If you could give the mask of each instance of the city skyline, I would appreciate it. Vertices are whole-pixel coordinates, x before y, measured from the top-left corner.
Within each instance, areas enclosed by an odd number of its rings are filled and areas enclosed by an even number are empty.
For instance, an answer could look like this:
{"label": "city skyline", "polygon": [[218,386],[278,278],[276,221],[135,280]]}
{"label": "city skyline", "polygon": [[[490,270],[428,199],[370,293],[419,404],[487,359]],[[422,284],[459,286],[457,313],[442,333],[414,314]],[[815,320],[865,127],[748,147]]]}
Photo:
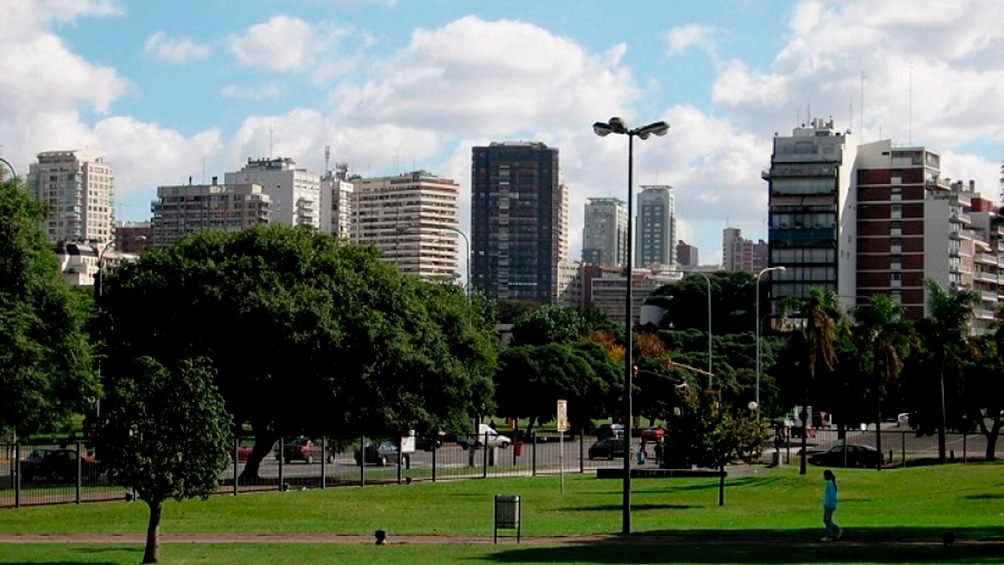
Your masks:
{"label": "city skyline", "polygon": [[534,140],[562,150],[562,181],[569,189],[571,259],[579,259],[584,205],[589,197],[626,197],[626,140],[595,138],[590,124],[619,114],[634,126],[665,118],[672,125],[668,137],[635,146],[635,184],[674,185],[680,238],[701,249],[702,263],[721,263],[721,229],[735,227],[751,240],[766,239],[767,188],[759,173],[770,164],[771,138],[815,117],[833,118],[839,131],[850,129],[861,144],[889,137],[900,146],[926,146],[941,153],[943,174],[958,180],[974,179],[978,190],[997,203],[999,163],[1004,156],[1004,131],[995,111],[1004,93],[1004,70],[995,56],[1004,44],[995,1],[915,2],[907,12],[894,1],[745,0],[665,7],[664,3],[639,1],[624,9],[605,2],[582,2],[573,11],[562,5],[512,1],[473,6],[463,2],[316,0],[295,5],[259,0],[233,7],[186,0],[166,5],[99,0],[64,3],[12,0],[0,25],[0,65],[6,78],[0,90],[0,151],[23,179],[38,152],[89,148],[100,151],[116,172],[116,219],[146,220],[158,186],[206,183],[252,158],[289,157],[307,169],[323,173],[327,145],[335,162],[349,162],[352,175],[385,176],[423,168],[460,184],[461,229],[470,232],[470,149],[493,141]]}

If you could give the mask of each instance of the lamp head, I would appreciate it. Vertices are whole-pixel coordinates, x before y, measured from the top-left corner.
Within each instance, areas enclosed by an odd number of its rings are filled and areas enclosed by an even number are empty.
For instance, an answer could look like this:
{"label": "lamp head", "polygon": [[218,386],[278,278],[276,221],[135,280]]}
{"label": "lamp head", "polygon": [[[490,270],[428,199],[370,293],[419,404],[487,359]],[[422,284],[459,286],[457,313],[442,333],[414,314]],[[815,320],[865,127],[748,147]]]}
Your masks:
{"label": "lamp head", "polygon": [[593,129],[595,134],[601,137],[604,137],[608,135],[613,131],[609,124],[602,122],[597,122],[593,124]]}

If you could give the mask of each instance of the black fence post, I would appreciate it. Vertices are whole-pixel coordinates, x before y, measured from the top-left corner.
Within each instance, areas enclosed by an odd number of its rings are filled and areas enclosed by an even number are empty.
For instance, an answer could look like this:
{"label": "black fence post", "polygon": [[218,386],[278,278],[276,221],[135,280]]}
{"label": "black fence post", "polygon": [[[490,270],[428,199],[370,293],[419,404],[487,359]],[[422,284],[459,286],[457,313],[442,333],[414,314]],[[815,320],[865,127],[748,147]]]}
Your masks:
{"label": "black fence post", "polygon": [[82,472],[83,468],[81,450],[81,443],[76,441],[75,447],[76,447],[75,494],[75,503],[80,504],[81,500],[82,478]]}
{"label": "black fence post", "polygon": [[278,470],[278,483],[277,487],[280,492],[282,492],[284,483],[284,465],[285,455],[284,438],[280,436],[279,440],[278,463],[279,463]]}
{"label": "black fence post", "polygon": [[233,475],[233,481],[232,496],[238,496],[238,476],[239,457],[238,453],[240,442],[240,437],[235,435],[232,455]]}
{"label": "black fence post", "polygon": [[531,455],[531,466],[532,476],[537,476],[537,436],[535,432],[530,436],[532,448]]}
{"label": "black fence post", "polygon": [[432,446],[432,461],[431,478],[432,482],[436,482],[437,453],[439,448],[434,439]]}
{"label": "black fence post", "polygon": [[906,432],[901,432],[901,448],[902,466],[905,467],[907,466],[905,442]]}
{"label": "black fence post", "polygon": [[326,438],[322,435],[321,440],[321,488],[322,490],[326,488],[326,465],[328,457],[326,442]]}
{"label": "black fence post", "polygon": [[359,451],[360,455],[359,460],[359,484],[361,487],[365,485],[365,436],[360,436],[360,444]]}
{"label": "black fence post", "polygon": [[963,463],[967,463],[967,433],[963,432]]}
{"label": "black fence post", "polygon": [[579,442],[579,452],[580,474],[585,474],[585,449],[584,445],[585,441],[584,436],[585,431],[584,429],[580,431]]}
{"label": "black fence post", "polygon": [[14,466],[12,470],[14,479],[15,501],[15,508],[20,508],[21,480],[21,469],[20,448],[20,444],[15,441],[14,446]]}
{"label": "black fence post", "polygon": [[488,434],[489,433],[485,432],[482,443],[483,457],[483,467],[482,478],[487,478],[488,464]]}

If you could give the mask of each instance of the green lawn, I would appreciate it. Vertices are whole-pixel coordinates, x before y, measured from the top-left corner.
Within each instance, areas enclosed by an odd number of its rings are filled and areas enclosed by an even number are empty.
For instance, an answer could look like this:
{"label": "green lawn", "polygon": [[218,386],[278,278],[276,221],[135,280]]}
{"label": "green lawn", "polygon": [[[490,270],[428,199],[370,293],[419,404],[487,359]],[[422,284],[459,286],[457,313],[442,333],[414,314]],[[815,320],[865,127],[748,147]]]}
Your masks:
{"label": "green lawn", "polygon": [[[819,467],[800,477],[796,468],[762,469],[755,475],[728,479],[725,507],[718,507],[716,479],[636,479],[633,483],[632,537],[578,545],[519,545],[507,537],[502,545],[393,544],[396,535],[492,536],[492,496],[498,492],[523,496],[523,537],[602,535],[618,534],[621,529],[621,481],[566,474],[564,495],[557,476],[359,487],[215,497],[209,500],[166,504],[162,533],[314,534],[348,534],[369,536],[378,528],[386,528],[392,545],[242,544],[164,544],[163,563],[374,563],[405,559],[411,565],[438,563],[935,563],[947,562],[1004,563],[1004,464],[956,465],[888,470],[837,470],[841,503],[835,519],[847,530],[844,543],[820,545],[822,481]],[[0,510],[0,534],[143,534],[148,508],[141,502],[115,502]],[[0,563],[138,563],[142,547],[123,546],[0,544]],[[959,540],[954,548],[941,548],[941,534],[947,530],[955,531]]]}

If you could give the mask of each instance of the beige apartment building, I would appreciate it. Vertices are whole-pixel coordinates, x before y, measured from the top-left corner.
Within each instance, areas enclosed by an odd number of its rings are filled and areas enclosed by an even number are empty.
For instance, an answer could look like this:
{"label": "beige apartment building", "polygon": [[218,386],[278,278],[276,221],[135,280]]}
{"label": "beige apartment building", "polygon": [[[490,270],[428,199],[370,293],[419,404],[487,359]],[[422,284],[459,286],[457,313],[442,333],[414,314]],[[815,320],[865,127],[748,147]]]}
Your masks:
{"label": "beige apartment building", "polygon": [[158,248],[169,246],[183,237],[213,230],[233,232],[269,222],[270,200],[259,184],[217,184],[217,177],[213,177],[213,183],[208,185],[194,185],[162,186],[157,188],[158,200],[152,203],[153,245]]}
{"label": "beige apartment building", "polygon": [[455,280],[458,276],[460,252],[469,254],[469,244],[459,227],[459,185],[452,179],[438,177],[423,169],[399,175],[369,178],[354,177],[350,179],[354,189],[351,200],[352,233],[351,242],[357,245],[372,245],[379,249],[384,260],[406,273],[427,280]]}
{"label": "beige apartment building", "polygon": [[108,242],[111,238],[115,215],[114,208],[114,178],[112,166],[105,162],[101,153],[93,150],[44,151],[37,155],[38,162],[29,166],[28,183],[41,203],[48,206],[53,213],[42,222],[42,227],[51,241],[96,242]]}

